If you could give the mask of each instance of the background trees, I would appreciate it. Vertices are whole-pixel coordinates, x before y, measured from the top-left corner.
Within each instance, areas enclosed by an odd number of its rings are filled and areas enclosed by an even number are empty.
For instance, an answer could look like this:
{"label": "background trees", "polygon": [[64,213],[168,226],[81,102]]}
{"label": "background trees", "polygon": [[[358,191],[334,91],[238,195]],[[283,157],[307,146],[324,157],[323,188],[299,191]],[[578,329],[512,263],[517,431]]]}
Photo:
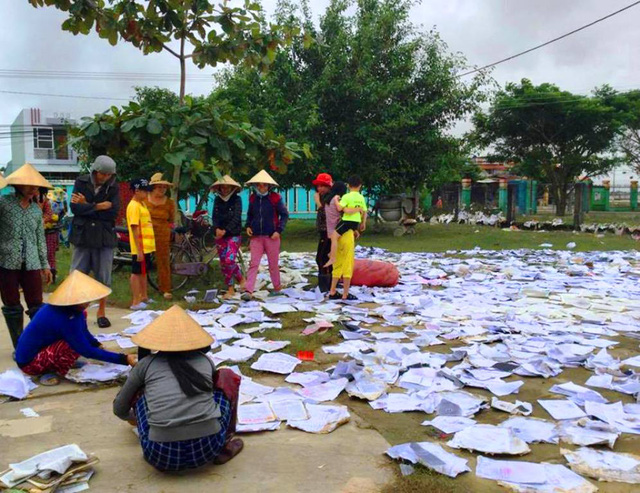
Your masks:
{"label": "background trees", "polygon": [[519,84],[510,83],[496,94],[488,111],[475,113],[475,135],[481,146],[492,146],[496,155],[501,159],[517,163],[516,172],[549,184],[557,207],[556,215],[565,215],[568,193],[576,179],[582,176],[596,176],[606,172],[620,162],[616,155],[615,139],[622,125],[619,111],[607,101],[614,94],[606,87],[595,91],[593,96],[583,96],[560,90],[556,85],[546,83],[536,86],[524,78]]}

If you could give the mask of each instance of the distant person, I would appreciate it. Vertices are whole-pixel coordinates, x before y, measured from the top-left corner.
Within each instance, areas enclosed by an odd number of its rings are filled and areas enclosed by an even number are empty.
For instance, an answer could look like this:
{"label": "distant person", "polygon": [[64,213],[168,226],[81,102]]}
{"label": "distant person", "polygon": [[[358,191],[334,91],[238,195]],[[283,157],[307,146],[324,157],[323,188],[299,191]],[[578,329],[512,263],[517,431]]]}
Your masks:
{"label": "distant person", "polygon": [[113,413],[121,419],[136,424],[144,459],[159,471],[181,471],[211,464],[225,464],[243,450],[243,440],[234,437],[237,414],[240,378],[229,369],[216,369],[214,363],[206,355],[215,340],[179,306],[175,305],[131,338],[139,347],[158,352],[141,359],[136,367],[132,370],[113,403]]}
{"label": "distant person", "polygon": [[443,207],[443,201],[441,196],[438,196],[435,206],[438,209],[442,209]]}
{"label": "distant person", "polygon": [[24,327],[24,310],[21,303],[20,290],[21,288],[27,305],[27,314],[32,320],[43,303],[43,279],[48,285],[52,280],[52,276],[47,258],[47,252],[42,211],[34,201],[39,194],[39,187],[52,188],[48,181],[30,164],[25,164],[6,178],[6,184],[14,187],[16,193],[0,196],[0,295],[3,304],[2,312],[15,349]]}
{"label": "distant person", "polygon": [[111,289],[103,285],[77,270],[71,273],[49,297],[48,301],[28,325],[21,336],[16,349],[16,362],[24,373],[34,376],[41,376],[40,383],[44,385],[57,385],[74,365],[80,356],[116,364],[135,366],[136,356],[106,351],[88,330],[84,312],[91,302],[104,298],[111,293]]}
{"label": "distant person", "polygon": [[279,257],[281,242],[281,234],[284,230],[289,216],[287,208],[281,196],[272,189],[278,185],[266,171],[262,170],[246,183],[253,186],[254,190],[249,197],[249,205],[247,214],[246,229],[247,234],[250,238],[250,251],[251,255],[249,271],[247,275],[246,292],[243,296],[243,300],[250,300],[252,297],[262,256],[266,253],[274,293],[278,293],[282,289],[279,268]]}
{"label": "distant person", "polygon": [[214,183],[211,188],[216,194],[212,217],[212,226],[215,232],[215,241],[219,256],[221,270],[228,290],[223,296],[224,301],[230,299],[235,295],[234,283],[238,282],[241,291],[245,289],[246,282],[239,265],[238,258],[241,244],[242,222],[242,200],[239,194],[242,186],[227,174],[224,177]]}
{"label": "distant person", "polygon": [[341,197],[340,201],[337,207],[340,212],[342,212],[342,217],[331,236],[331,251],[329,261],[325,264],[325,268],[335,263],[336,259],[339,238],[348,231],[352,231],[363,232],[366,227],[366,215],[367,209],[366,200],[360,192],[362,185],[361,177],[353,175],[348,181],[349,192]]}
{"label": "distant person", "polygon": [[166,193],[172,185],[172,183],[164,180],[161,173],[156,173],[151,178],[149,183],[151,190],[145,202],[145,204],[150,214],[152,223],[155,241],[155,264],[158,274],[158,286],[164,298],[168,300],[172,299],[171,270],[170,260],[172,227],[175,219],[176,206],[175,203]]}
{"label": "distant person", "polygon": [[[92,165],[90,174],[81,176],[76,179],[71,199],[71,209],[73,217],[69,242],[73,245],[71,265],[71,271],[78,270],[86,274],[92,273],[97,281],[107,286],[111,286],[114,249],[117,245],[115,226],[120,206],[119,187],[116,181],[116,162],[105,154],[96,158]],[[106,328],[112,325],[106,314],[106,297],[100,301],[97,313],[97,323],[100,328]]]}
{"label": "distant person", "polygon": [[328,262],[331,248],[331,241],[327,232],[327,226],[326,205],[324,199],[329,193],[333,184],[333,178],[327,173],[320,173],[312,183],[316,188],[316,192],[314,196],[317,212],[316,221],[316,227],[319,237],[316,258],[316,263],[318,267],[318,287],[321,292],[325,293],[329,291],[331,282],[331,267],[324,266]]}
{"label": "distant person", "polygon": [[155,237],[150,213],[145,204],[151,187],[148,180],[140,178],[131,181],[130,187],[134,194],[127,207],[126,216],[129,233],[129,238],[132,257],[132,273],[130,279],[130,286],[132,294],[132,304],[129,309],[136,310],[145,310],[150,301],[148,293],[147,273],[151,264],[151,254],[155,252]]}

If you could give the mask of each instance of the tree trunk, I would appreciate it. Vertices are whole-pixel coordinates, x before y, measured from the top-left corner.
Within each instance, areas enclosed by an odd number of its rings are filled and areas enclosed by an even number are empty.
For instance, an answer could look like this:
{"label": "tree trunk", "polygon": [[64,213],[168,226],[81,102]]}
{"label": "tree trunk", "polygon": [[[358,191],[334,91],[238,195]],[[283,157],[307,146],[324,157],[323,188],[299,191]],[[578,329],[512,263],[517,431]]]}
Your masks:
{"label": "tree trunk", "polygon": [[207,190],[199,199],[196,206],[196,210],[202,210],[202,209],[206,203],[209,197],[209,191]]}
{"label": "tree trunk", "polygon": [[[179,61],[180,61],[180,97],[179,101],[180,105],[184,104],[186,80],[186,61],[184,52],[185,46],[185,40],[184,36],[181,40],[180,55]],[[179,199],[179,188],[181,172],[181,162],[180,165],[174,166],[173,179],[172,197],[176,204],[176,225],[178,223],[180,216],[178,201]]]}

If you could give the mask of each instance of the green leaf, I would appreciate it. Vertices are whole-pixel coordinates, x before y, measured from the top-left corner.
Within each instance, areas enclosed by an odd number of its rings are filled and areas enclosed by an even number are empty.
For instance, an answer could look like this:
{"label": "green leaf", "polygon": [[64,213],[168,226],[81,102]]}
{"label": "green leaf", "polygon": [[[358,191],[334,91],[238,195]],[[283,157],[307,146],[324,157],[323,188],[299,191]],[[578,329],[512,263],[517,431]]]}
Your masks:
{"label": "green leaf", "polygon": [[153,118],[148,121],[146,128],[146,129],[148,133],[156,135],[162,133],[163,128],[161,123],[158,119],[154,118]]}
{"label": "green leaf", "polygon": [[127,120],[122,124],[120,128],[123,133],[127,133],[131,131],[134,127],[135,125],[135,121],[133,120]]}
{"label": "green leaf", "polygon": [[100,132],[100,126],[97,122],[93,122],[86,128],[85,132],[85,136],[89,137],[93,137],[97,136]]}
{"label": "green leaf", "polygon": [[208,141],[208,139],[204,137],[199,136],[195,136],[190,138],[187,141],[194,145],[200,146],[206,144]]}
{"label": "green leaf", "polygon": [[176,153],[168,153],[164,155],[164,157],[165,161],[166,161],[174,166],[181,166],[186,156],[183,152],[180,152]]}

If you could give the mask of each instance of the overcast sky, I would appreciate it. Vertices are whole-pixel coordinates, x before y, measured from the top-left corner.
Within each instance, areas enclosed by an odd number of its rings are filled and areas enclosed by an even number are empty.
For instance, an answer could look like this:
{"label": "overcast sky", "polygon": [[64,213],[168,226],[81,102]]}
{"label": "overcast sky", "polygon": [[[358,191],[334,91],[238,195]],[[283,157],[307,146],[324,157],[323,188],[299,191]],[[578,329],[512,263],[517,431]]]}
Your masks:
{"label": "overcast sky", "polygon": [[[435,26],[451,51],[463,53],[471,65],[481,66],[521,51],[565,33],[630,4],[633,0],[426,0],[412,9],[412,20],[426,30]],[[180,69],[172,55],[163,53],[144,56],[136,49],[123,42],[114,47],[95,35],[75,36],[60,29],[65,15],[53,8],[33,9],[26,0],[0,0],[0,46],[0,70],[16,70],[175,73]],[[527,77],[535,83],[552,82],[567,90],[585,94],[597,86],[607,83],[620,91],[640,87],[640,5],[575,35],[495,68],[492,76],[501,84]],[[99,97],[128,98],[134,85],[157,85],[178,90],[178,82],[127,81],[31,79],[6,78],[0,74],[0,91],[13,91]],[[0,93],[0,135],[23,108],[37,107],[46,112],[71,113],[75,118],[103,111],[110,105],[125,102],[11,94]],[[209,92],[212,86],[208,80],[192,80],[187,83],[188,92],[200,94]],[[9,140],[0,137],[0,167],[11,159]],[[315,18],[321,16],[329,2],[325,0],[311,0]],[[272,13],[277,0],[263,0],[267,13]],[[187,71],[193,75],[199,70],[191,65]]]}

